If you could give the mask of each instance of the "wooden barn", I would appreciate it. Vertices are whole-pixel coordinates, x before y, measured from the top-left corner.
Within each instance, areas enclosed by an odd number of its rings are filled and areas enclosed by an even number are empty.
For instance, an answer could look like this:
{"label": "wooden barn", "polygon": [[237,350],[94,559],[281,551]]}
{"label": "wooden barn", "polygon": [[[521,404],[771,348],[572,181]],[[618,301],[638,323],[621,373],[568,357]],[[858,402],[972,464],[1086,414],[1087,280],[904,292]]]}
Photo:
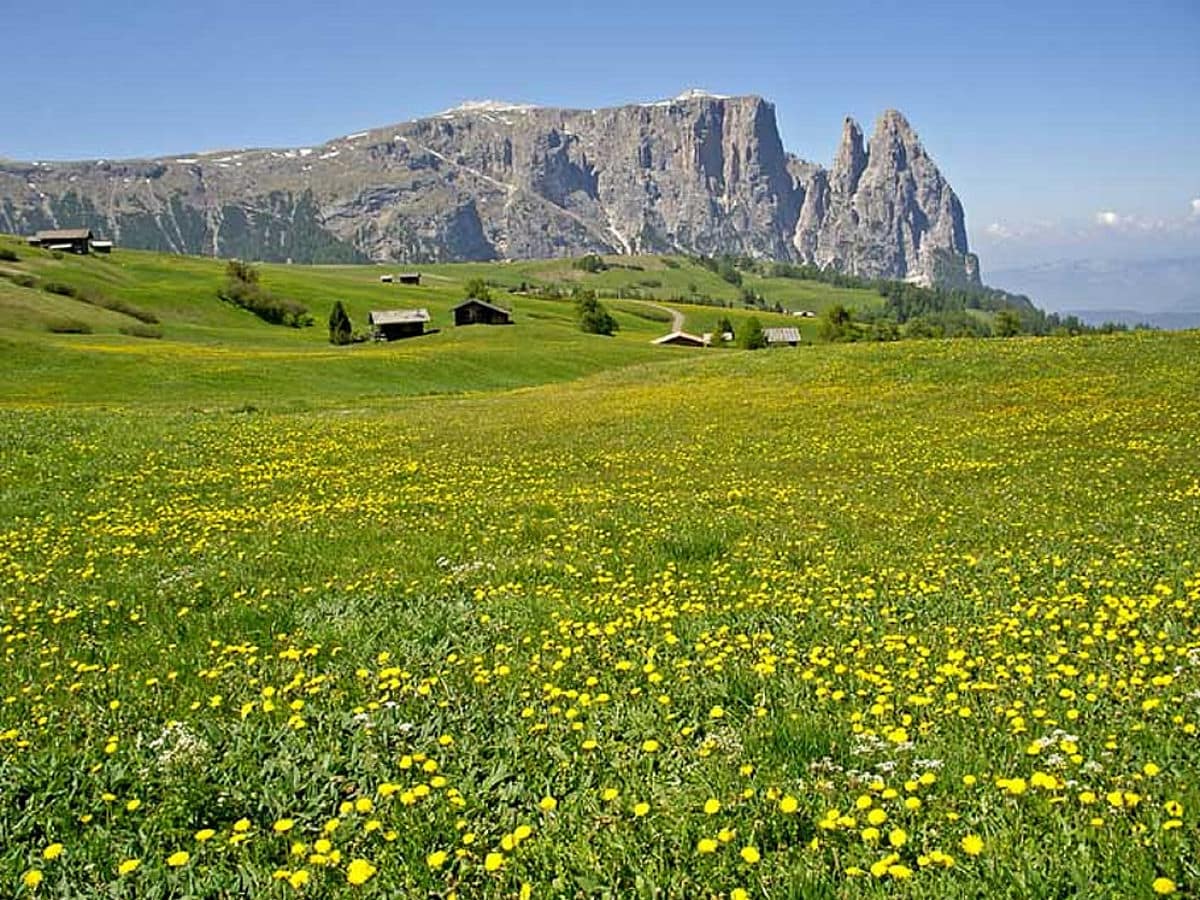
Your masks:
{"label": "wooden barn", "polygon": [[702,336],[695,335],[681,331],[673,331],[668,334],[660,337],[652,341],[655,346],[708,347],[708,341]]}
{"label": "wooden barn", "polygon": [[94,237],[91,229],[67,229],[38,231],[35,236],[26,240],[30,246],[42,247],[43,249],[81,254],[88,254],[91,250]]}
{"label": "wooden barn", "polygon": [[425,331],[425,326],[431,319],[426,308],[412,310],[395,310],[373,311],[369,313],[368,320],[376,340],[390,341],[423,335]]}
{"label": "wooden barn", "polygon": [[418,272],[400,272],[395,277],[396,282],[403,285],[420,285],[422,275]]}
{"label": "wooden barn", "polygon": [[476,324],[501,325],[512,324],[511,312],[488,302],[474,298],[469,298],[453,308],[455,326],[462,326]]}
{"label": "wooden barn", "polygon": [[768,347],[779,346],[798,346],[801,340],[799,329],[792,327],[773,327],[771,328],[765,328],[763,331]]}

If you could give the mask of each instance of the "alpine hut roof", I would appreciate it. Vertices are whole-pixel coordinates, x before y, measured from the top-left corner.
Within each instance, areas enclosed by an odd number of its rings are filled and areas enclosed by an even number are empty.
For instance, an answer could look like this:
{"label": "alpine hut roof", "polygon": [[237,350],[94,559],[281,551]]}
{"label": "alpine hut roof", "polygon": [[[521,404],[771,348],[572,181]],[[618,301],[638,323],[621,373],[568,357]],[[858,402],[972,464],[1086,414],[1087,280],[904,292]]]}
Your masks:
{"label": "alpine hut roof", "polygon": [[510,311],[487,301],[481,300],[477,298],[467,298],[453,308],[452,311],[462,308],[469,305],[478,305],[490,310],[506,315],[511,315]]}
{"label": "alpine hut roof", "polygon": [[369,323],[375,326],[416,323],[430,322],[430,314],[426,308],[408,310],[393,310],[371,311],[368,318]]}
{"label": "alpine hut roof", "polygon": [[792,327],[773,327],[764,329],[764,335],[768,344],[779,343],[799,343],[801,340],[799,329]]}
{"label": "alpine hut roof", "polygon": [[70,241],[91,239],[93,235],[91,229],[82,228],[84,229],[70,229],[48,230],[38,231],[35,236],[39,241],[44,242]]}

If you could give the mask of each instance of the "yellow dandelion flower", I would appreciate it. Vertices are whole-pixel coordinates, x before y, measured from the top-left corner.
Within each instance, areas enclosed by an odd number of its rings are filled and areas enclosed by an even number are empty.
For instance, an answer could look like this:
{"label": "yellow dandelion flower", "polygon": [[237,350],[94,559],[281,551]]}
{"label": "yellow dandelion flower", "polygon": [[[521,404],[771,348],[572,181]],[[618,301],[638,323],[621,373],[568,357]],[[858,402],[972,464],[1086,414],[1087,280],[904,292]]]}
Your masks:
{"label": "yellow dandelion flower", "polygon": [[1159,877],[1153,880],[1151,887],[1156,894],[1163,895],[1167,895],[1175,893],[1177,889],[1177,885],[1172,879],[1165,877]]}
{"label": "yellow dandelion flower", "polygon": [[137,858],[131,858],[122,861],[117,867],[117,872],[119,876],[124,876],[130,874],[140,868],[141,860]]}
{"label": "yellow dandelion flower", "polygon": [[650,812],[650,804],[643,801],[635,804],[632,810],[634,817],[644,817]]}
{"label": "yellow dandelion flower", "polygon": [[978,835],[973,833],[965,836],[961,841],[961,846],[964,852],[970,856],[978,856],[982,851],[984,847],[984,840]]}
{"label": "yellow dandelion flower", "polygon": [[360,858],[356,858],[349,863],[346,874],[347,880],[351,885],[362,885],[370,879],[376,874],[377,869],[372,863],[365,859]]}
{"label": "yellow dandelion flower", "polygon": [[64,849],[63,844],[55,842],[47,846],[43,851],[42,855],[45,860],[53,860],[57,858],[63,853]]}
{"label": "yellow dandelion flower", "polygon": [[42,872],[36,869],[32,869],[25,872],[22,877],[22,883],[29,889],[36,889],[42,882],[44,877]]}
{"label": "yellow dandelion flower", "polygon": [[753,846],[749,845],[742,848],[739,855],[748,864],[755,864],[759,862],[761,858],[759,851]]}
{"label": "yellow dandelion flower", "polygon": [[720,811],[721,806],[720,801],[715,798],[710,798],[704,803],[703,810],[706,815],[713,815]]}
{"label": "yellow dandelion flower", "polygon": [[486,855],[484,862],[485,871],[490,872],[494,872],[500,869],[504,863],[504,855],[498,852],[491,852]]}
{"label": "yellow dandelion flower", "polygon": [[294,826],[294,820],[287,818],[281,818],[274,823],[273,830],[277,833],[282,834],[291,830]]}
{"label": "yellow dandelion flower", "polygon": [[797,811],[799,804],[797,798],[791,795],[786,795],[779,801],[779,810],[785,814],[792,814]]}
{"label": "yellow dandelion flower", "polygon": [[697,852],[701,854],[710,854],[716,851],[719,845],[717,840],[710,838],[701,838],[697,844]]}
{"label": "yellow dandelion flower", "polygon": [[181,850],[173,853],[167,857],[166,862],[168,866],[175,868],[181,867],[187,864],[190,859],[190,853],[186,851]]}
{"label": "yellow dandelion flower", "polygon": [[426,861],[428,867],[435,870],[441,868],[444,864],[447,858],[447,852],[439,850],[427,854]]}
{"label": "yellow dandelion flower", "polygon": [[550,813],[555,811],[558,805],[558,801],[552,796],[547,795],[540,800],[538,804],[539,809],[544,813]]}

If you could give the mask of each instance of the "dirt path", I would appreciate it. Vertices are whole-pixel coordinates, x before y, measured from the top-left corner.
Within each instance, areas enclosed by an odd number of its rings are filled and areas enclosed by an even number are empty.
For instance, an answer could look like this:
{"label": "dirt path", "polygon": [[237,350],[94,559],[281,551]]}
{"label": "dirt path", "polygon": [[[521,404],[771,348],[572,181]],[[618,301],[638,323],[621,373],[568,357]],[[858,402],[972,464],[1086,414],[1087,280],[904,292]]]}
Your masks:
{"label": "dirt path", "polygon": [[671,331],[674,332],[682,331],[685,318],[683,313],[677,310],[669,308],[657,303],[650,301],[634,301],[670,314],[671,318]]}

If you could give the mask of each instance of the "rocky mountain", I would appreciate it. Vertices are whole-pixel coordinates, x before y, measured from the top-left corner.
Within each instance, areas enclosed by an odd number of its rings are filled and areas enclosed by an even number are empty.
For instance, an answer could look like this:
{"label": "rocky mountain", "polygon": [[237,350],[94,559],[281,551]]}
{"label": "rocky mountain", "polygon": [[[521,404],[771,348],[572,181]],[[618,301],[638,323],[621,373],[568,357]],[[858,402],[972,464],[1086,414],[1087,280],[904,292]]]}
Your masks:
{"label": "rocky mountain", "polygon": [[923,283],[979,284],[977,259],[968,251],[961,204],[900,112],[885,111],[866,145],[859,125],[847,119],[837,157],[829,170],[784,152],[772,105],[759,97],[723,97],[692,91],[670,100],[598,110],[566,110],[493,102],[469,103],[437,116],[337,138],[319,147],[210,152],[150,160],[23,163],[0,161],[0,230],[21,233],[52,227],[89,226],[124,245],[169,251],[297,262],[478,260],[644,252],[731,253],[829,266],[859,276],[909,279]]}

